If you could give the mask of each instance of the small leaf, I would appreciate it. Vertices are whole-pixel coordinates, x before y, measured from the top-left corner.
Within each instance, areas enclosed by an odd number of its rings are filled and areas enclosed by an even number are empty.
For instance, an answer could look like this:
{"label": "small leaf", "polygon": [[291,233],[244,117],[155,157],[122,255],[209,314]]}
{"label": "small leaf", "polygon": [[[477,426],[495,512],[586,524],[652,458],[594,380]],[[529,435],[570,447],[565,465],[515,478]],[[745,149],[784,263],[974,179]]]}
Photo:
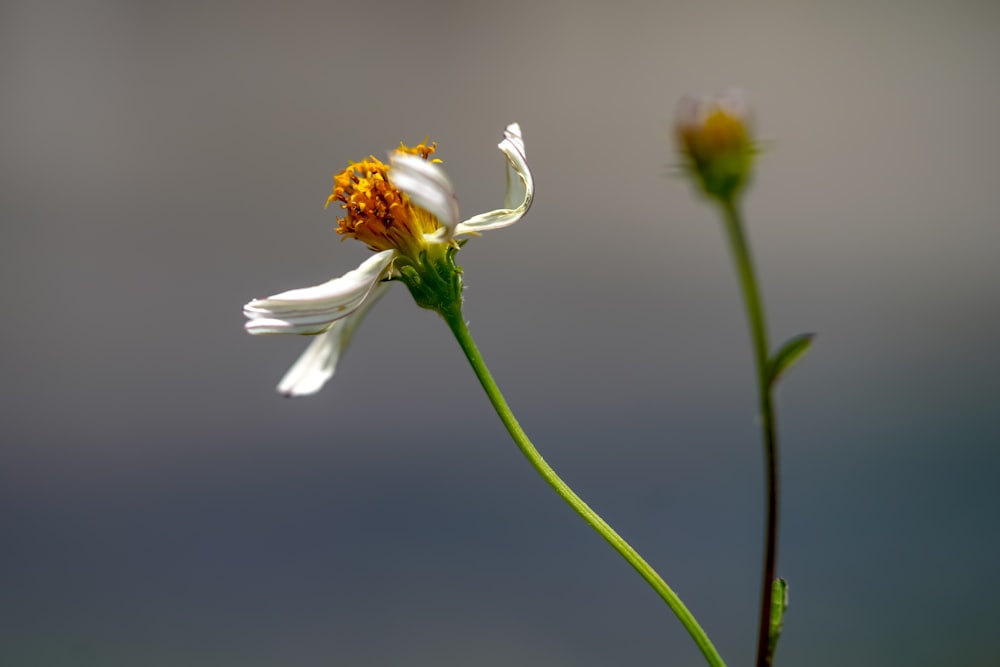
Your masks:
{"label": "small leaf", "polygon": [[777,578],[773,583],[772,589],[771,608],[768,639],[768,655],[773,656],[782,629],[783,621],[783,616],[788,606],[788,587],[785,578]]}
{"label": "small leaf", "polygon": [[804,354],[809,347],[816,334],[808,333],[792,337],[782,345],[770,360],[768,364],[768,368],[769,384],[773,386],[783,372],[793,364],[798,358]]}

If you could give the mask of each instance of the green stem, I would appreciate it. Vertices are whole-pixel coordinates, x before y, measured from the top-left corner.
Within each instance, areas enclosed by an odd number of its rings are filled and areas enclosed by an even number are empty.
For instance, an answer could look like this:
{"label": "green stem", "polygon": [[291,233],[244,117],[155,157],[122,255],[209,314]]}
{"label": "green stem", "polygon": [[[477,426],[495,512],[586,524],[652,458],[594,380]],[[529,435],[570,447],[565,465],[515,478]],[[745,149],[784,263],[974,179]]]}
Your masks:
{"label": "green stem", "polygon": [[516,445],[534,468],[556,493],[620,554],[646,581],[664,601],[681,622],[712,667],[724,667],[724,662],[705,632],[677,595],[651,566],[606,522],[567,486],[543,458],[531,442],[519,424],[495,382],[466,326],[460,307],[450,311],[441,313],[451,329],[497,413]]}
{"label": "green stem", "polygon": [[777,549],[778,497],[778,458],[774,411],[768,367],[768,342],[763,307],[753,263],[743,229],[741,217],[734,201],[730,199],[722,202],[727,234],[742,289],[750,326],[756,364],[761,425],[764,444],[766,475],[766,518],[764,563],[757,649],[755,664],[759,667],[770,667],[773,657],[769,649],[769,632],[772,590],[775,573]]}

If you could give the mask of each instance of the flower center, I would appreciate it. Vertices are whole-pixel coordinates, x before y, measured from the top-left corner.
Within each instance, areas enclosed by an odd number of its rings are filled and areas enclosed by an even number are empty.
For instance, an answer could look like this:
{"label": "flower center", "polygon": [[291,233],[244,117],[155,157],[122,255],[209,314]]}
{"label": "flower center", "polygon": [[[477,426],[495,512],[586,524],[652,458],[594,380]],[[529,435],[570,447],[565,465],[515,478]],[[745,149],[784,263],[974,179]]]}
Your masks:
{"label": "flower center", "polygon": [[717,107],[695,124],[684,124],[678,128],[679,138],[686,153],[697,162],[707,161],[731,152],[742,152],[749,148],[749,139],[746,128],[741,119]]}
{"label": "flower center", "polygon": [[742,148],[747,144],[748,140],[746,129],[742,121],[719,108],[705,119],[702,130],[702,140],[706,149],[710,151],[717,152]]}
{"label": "flower center", "polygon": [[[423,235],[436,231],[441,225],[434,216],[412,205],[408,197],[393,186],[388,179],[389,166],[373,156],[351,165],[334,177],[334,187],[326,205],[338,200],[344,213],[338,220],[337,233],[361,241],[374,251],[393,249],[415,259],[427,244]],[[413,147],[400,144],[398,151],[428,159],[436,149],[436,142],[427,146],[426,141]]]}

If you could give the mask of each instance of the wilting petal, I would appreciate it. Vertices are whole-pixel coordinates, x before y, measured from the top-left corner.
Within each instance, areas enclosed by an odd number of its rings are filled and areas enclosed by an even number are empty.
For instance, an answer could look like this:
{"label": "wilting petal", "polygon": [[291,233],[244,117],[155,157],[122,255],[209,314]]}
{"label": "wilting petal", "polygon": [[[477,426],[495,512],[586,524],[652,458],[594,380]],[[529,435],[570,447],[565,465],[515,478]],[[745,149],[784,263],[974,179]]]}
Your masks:
{"label": "wilting petal", "polygon": [[244,325],[250,334],[317,334],[326,330],[332,323],[349,315],[364,304],[389,267],[395,254],[395,250],[385,250],[372,256],[356,269],[320,285],[287,291],[264,299],[256,299],[245,305],[243,311],[248,320]]}
{"label": "wilting petal", "polygon": [[436,233],[429,235],[433,241],[445,242],[450,240],[459,221],[458,203],[451,183],[443,169],[437,164],[426,160],[418,156],[399,152],[394,152],[391,157],[392,166],[389,171],[390,182],[412,200],[413,204],[435,216],[444,227]]}
{"label": "wilting petal", "polygon": [[497,146],[506,156],[508,161],[507,176],[507,189],[504,208],[477,215],[457,225],[454,235],[465,234],[475,234],[483,231],[505,227],[515,223],[527,212],[531,205],[533,197],[533,179],[525,157],[525,148],[519,124],[513,122],[505,129],[505,139]]}
{"label": "wilting petal", "polygon": [[318,392],[334,374],[340,357],[346,349],[357,327],[371,308],[391,286],[388,282],[376,285],[362,305],[347,316],[334,323],[331,328],[315,337],[306,350],[284,376],[276,388],[278,392],[290,397],[306,396]]}

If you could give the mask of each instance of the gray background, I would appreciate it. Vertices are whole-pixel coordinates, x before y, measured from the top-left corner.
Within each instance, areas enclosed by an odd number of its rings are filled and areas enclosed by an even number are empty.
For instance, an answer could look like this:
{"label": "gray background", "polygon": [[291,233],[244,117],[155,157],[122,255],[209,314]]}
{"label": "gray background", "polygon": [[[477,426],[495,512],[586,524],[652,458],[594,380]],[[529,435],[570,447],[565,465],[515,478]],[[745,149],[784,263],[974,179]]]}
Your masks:
{"label": "gray background", "polygon": [[307,341],[244,335],[240,306],[251,297],[316,283],[354,267],[368,251],[333,234],[335,211],[322,209],[334,174],[350,160],[429,136],[438,143],[467,215],[495,207],[503,196],[503,158],[494,147],[506,122],[520,121],[537,184],[536,206],[519,225],[472,241],[462,252],[471,329],[526,429],[556,468],[654,563],[694,610],[732,666],[750,664],[753,649],[762,525],[761,466],[750,350],[742,309],[718,221],[676,171],[669,127],[679,97],[741,84],[752,94],[758,136],[767,141],[746,206],[775,342],[801,331],[819,331],[816,347],[784,380],[779,397],[785,488],[779,571],[791,581],[791,604],[778,665],[995,665],[1000,658],[997,558],[1000,244],[999,7],[989,2],[290,2],[4,2],[0,19],[0,268],[4,308],[0,344],[0,664],[32,666],[289,665],[698,665],[701,657],[659,598],[541,483],[510,443],[442,322],[397,289],[373,311],[331,385],[313,399],[283,400],[272,389]]}

